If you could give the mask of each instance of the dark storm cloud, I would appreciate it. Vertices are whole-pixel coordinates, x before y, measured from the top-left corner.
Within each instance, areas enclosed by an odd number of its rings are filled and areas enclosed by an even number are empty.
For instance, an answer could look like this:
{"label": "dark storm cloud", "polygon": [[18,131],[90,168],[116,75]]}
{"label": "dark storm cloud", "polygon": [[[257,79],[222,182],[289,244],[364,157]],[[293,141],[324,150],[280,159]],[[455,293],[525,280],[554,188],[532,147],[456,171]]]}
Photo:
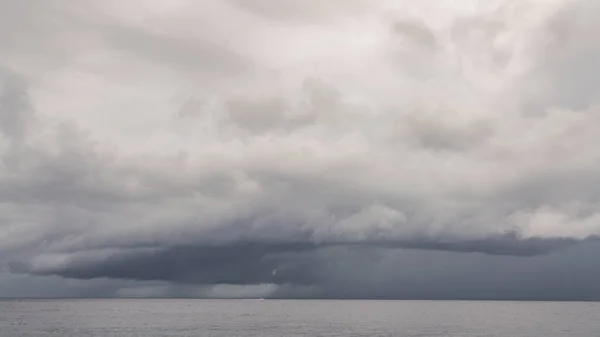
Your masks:
{"label": "dark storm cloud", "polygon": [[[454,253],[420,250],[398,250],[388,251],[375,257],[371,257],[363,251],[344,253],[345,259],[335,258],[341,252],[331,252],[330,263],[321,265],[317,273],[322,277],[320,284],[321,288],[308,296],[322,296],[332,298],[392,298],[407,299],[524,300],[600,300],[600,289],[597,285],[600,280],[600,265],[595,260],[600,248],[596,241],[570,247],[560,252],[531,257],[495,256],[467,253]],[[345,261],[338,264],[332,261]],[[321,257],[322,261],[328,257]]]}
{"label": "dark storm cloud", "polygon": [[[451,252],[455,256],[459,253],[481,253],[492,256],[509,256],[513,259],[538,256],[565,249],[583,243],[570,239],[544,239],[534,238],[522,240],[513,236],[504,236],[493,239],[458,242],[427,241],[331,243],[316,244],[308,242],[237,242],[233,244],[218,246],[181,246],[166,248],[153,248],[127,249],[106,254],[105,251],[74,253],[55,258],[55,263],[47,264],[43,258],[31,263],[12,263],[12,272],[45,275],[56,275],[68,278],[81,279],[107,278],[146,281],[166,281],[187,284],[205,285],[218,284],[245,285],[271,284],[301,286],[317,286],[324,280],[322,254],[330,250],[348,253],[337,256],[343,260],[357,252],[375,253],[379,254],[405,249],[426,250]],[[585,242],[596,241],[591,239]]]}
{"label": "dark storm cloud", "polygon": [[[4,283],[17,288],[15,278],[58,277],[90,286],[90,293],[101,295],[221,296],[226,293],[286,296],[439,298],[596,298],[597,270],[592,258],[600,228],[597,145],[600,133],[595,86],[597,43],[590,40],[597,11],[592,1],[519,2],[511,0],[469,1],[440,10],[433,1],[252,1],[158,2],[86,1],[0,2],[0,101],[0,272],[13,271]],[[556,280],[561,271],[581,278]]]}
{"label": "dark storm cloud", "polygon": [[284,267],[281,263],[292,263],[295,254],[314,250],[316,246],[309,243],[282,243],[268,244],[239,242],[233,245],[223,246],[184,246],[118,253],[104,258],[98,258],[93,255],[79,257],[75,255],[67,262],[58,266],[40,267],[14,263],[12,267],[14,272],[25,272],[44,275],[56,275],[64,277],[81,279],[108,278],[153,281],[157,280],[193,284],[221,284],[244,285],[267,283],[286,283],[301,284],[314,282],[307,269],[297,272],[290,270],[277,274],[276,269]]}
{"label": "dark storm cloud", "polygon": [[[67,277],[88,277],[94,273],[107,277],[134,279],[139,281],[158,280],[175,281],[181,284],[197,285],[202,282],[219,282],[244,285],[250,282],[281,284],[275,291],[266,294],[274,297],[379,298],[424,299],[525,299],[548,300],[587,300],[600,299],[600,289],[596,286],[600,280],[600,265],[595,262],[599,247],[597,242],[587,242],[556,253],[527,257],[503,256],[423,250],[384,250],[361,246],[354,248],[335,246],[310,251],[298,246],[294,253],[282,254],[275,249],[257,260],[250,261],[267,250],[262,248],[252,247],[229,249],[230,253],[247,253],[250,259],[242,255],[229,259],[216,248],[192,248],[172,249],[160,254],[147,254],[145,258],[139,256],[128,259],[110,259],[95,266],[106,269],[94,272],[90,266],[82,266],[81,270],[64,271]],[[183,285],[179,293],[176,289],[156,288],[157,293],[169,296],[207,296],[207,292],[193,293]],[[204,253],[209,251],[213,254],[211,262]],[[145,293],[153,296],[152,288]]]}
{"label": "dark storm cloud", "polygon": [[[455,252],[478,253],[483,253],[489,255],[501,255],[525,257],[541,255],[548,253],[581,243],[581,241],[567,238],[531,238],[521,239],[511,234],[501,236],[475,240],[461,241],[454,242],[445,240],[434,241],[420,240],[416,239],[412,241],[384,243],[380,245],[392,248],[408,248]],[[590,237],[583,241],[593,241],[597,239]]]}

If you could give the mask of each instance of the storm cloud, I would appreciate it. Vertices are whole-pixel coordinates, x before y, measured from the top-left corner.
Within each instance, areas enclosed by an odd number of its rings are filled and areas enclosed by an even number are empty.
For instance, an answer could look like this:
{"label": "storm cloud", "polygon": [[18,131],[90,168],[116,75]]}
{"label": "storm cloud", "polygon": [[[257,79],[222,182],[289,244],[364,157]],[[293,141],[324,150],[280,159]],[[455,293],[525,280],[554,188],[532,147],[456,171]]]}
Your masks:
{"label": "storm cloud", "polygon": [[[434,1],[278,1],[272,0],[180,2],[58,0],[49,2],[0,0],[0,284],[8,284],[2,295],[40,293],[37,280],[51,278],[62,297],[68,282],[78,282],[73,296],[83,296],[87,284],[90,295],[238,296],[326,297],[598,299],[598,265],[592,260],[600,233],[599,108],[600,42],[593,38],[600,12],[596,1],[472,0],[441,6]],[[580,281],[548,278],[570,270]],[[518,273],[520,282],[501,276]]]}

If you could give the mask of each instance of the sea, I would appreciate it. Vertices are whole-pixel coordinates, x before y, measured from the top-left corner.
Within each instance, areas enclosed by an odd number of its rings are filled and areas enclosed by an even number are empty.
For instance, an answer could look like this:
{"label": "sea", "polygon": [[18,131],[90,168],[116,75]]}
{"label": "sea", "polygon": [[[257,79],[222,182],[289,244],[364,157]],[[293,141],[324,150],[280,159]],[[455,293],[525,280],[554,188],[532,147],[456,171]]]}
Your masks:
{"label": "sea", "polygon": [[408,301],[300,300],[207,300],[185,299],[79,299],[75,300],[0,300],[0,337],[43,336],[79,337],[84,336],[121,336],[125,337],[186,336],[372,336],[423,337],[428,336],[543,337],[565,337],[572,336],[585,337],[600,336],[600,303],[586,302],[495,302],[473,301]]}

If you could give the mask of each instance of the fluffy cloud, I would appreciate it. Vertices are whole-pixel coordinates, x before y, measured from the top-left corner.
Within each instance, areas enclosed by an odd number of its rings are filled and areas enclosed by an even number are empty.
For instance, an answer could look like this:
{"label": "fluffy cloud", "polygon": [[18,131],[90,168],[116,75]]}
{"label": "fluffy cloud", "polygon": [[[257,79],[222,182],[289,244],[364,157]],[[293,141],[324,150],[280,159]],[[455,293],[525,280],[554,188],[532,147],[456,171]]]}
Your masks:
{"label": "fluffy cloud", "polygon": [[[274,284],[287,293],[334,294],[341,274],[369,288],[357,275],[331,267],[352,259],[361,269],[373,264],[393,269],[387,254],[416,254],[399,249],[437,250],[459,260],[483,253],[486,259],[523,264],[524,257],[557,252],[579,244],[592,245],[600,231],[598,155],[594,145],[600,140],[600,118],[596,96],[600,44],[592,36],[599,7],[594,1],[471,1],[441,6],[433,1],[236,1],[104,2],[58,0],[52,2],[0,1],[0,78],[0,261],[10,272],[81,279],[106,278],[170,283],[159,291],[173,295],[172,284],[205,285],[239,285]],[[380,276],[394,281],[392,274],[379,269]]]}

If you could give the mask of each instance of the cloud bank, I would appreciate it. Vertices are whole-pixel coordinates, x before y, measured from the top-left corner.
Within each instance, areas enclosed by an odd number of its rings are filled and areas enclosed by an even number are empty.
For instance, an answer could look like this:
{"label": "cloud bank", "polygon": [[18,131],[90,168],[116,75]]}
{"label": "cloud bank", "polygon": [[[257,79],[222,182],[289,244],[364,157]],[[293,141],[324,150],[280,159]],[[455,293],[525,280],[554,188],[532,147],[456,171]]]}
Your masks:
{"label": "cloud bank", "polygon": [[[167,295],[220,294],[239,286],[278,296],[353,297],[347,288],[364,297],[446,297],[460,289],[461,297],[503,298],[492,289],[504,289],[506,298],[544,298],[569,288],[577,299],[600,296],[587,282],[597,281],[598,267],[582,274],[585,285],[567,282],[549,283],[545,295],[534,296],[542,275],[570,268],[567,264],[594,264],[588,259],[600,232],[599,162],[600,114],[598,103],[600,44],[593,36],[600,8],[596,1],[470,0],[441,6],[434,1],[297,1],[178,1],[167,4],[156,1],[0,1],[0,249],[3,273],[104,282],[112,290],[114,282],[126,282],[119,294],[148,294],[148,288]],[[469,291],[451,280],[455,272],[448,268],[436,275],[422,270],[443,260],[475,279]],[[514,273],[532,269],[531,284],[504,286],[483,274]],[[376,279],[360,276],[368,270]]]}

